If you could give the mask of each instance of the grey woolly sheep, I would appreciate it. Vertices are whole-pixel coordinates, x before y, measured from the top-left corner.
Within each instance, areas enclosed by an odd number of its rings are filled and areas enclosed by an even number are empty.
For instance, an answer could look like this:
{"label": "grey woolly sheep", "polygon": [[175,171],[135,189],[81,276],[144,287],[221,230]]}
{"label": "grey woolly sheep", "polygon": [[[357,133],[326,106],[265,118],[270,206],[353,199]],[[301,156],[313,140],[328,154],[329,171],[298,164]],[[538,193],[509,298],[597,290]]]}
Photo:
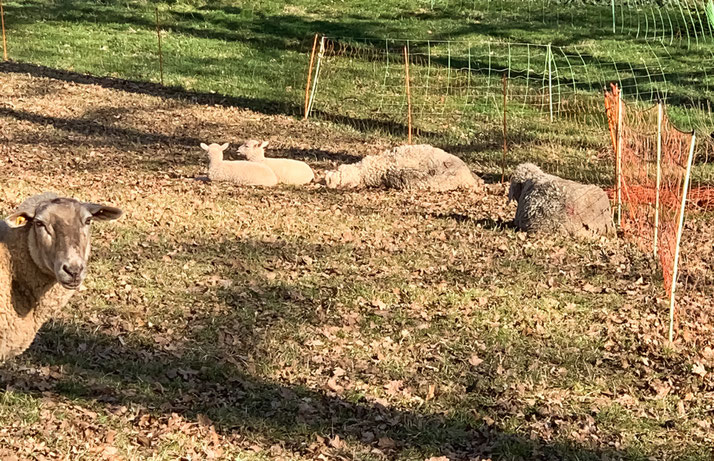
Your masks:
{"label": "grey woolly sheep", "polygon": [[259,162],[243,161],[223,161],[223,151],[227,149],[229,145],[228,143],[221,145],[214,143],[207,145],[201,142],[200,147],[208,152],[209,162],[208,178],[212,181],[227,181],[242,185],[273,186],[277,184],[277,178],[271,169]]}
{"label": "grey woolly sheep", "polygon": [[461,159],[438,148],[428,145],[404,145],[374,156],[367,156],[357,163],[348,165],[341,165],[337,170],[326,173],[326,185],[331,188],[386,187],[400,189],[429,189],[437,191],[446,191],[461,188],[473,188],[483,184],[482,180],[471,173],[468,167]]}
{"label": "grey woolly sheep", "polygon": [[274,158],[266,158],[264,150],[270,141],[249,140],[239,147],[239,152],[245,156],[248,161],[261,162],[270,168],[276,176],[279,183],[298,185],[302,185],[312,182],[314,178],[314,173],[310,167],[304,162],[292,159]]}
{"label": "grey woolly sheep", "polygon": [[550,232],[563,231],[572,235],[586,236],[611,234],[614,230],[609,199],[605,191],[596,186],[582,184],[545,173],[533,163],[523,163],[516,168],[511,178],[508,200],[516,200],[518,204],[514,224],[517,228],[529,232]]}
{"label": "grey woolly sheep", "polygon": [[41,326],[64,306],[80,286],[86,275],[87,262],[90,254],[90,224],[92,220],[116,220],[123,214],[120,209],[99,204],[82,202],[69,198],[61,198],[49,192],[28,198],[5,220],[0,223],[0,363],[25,351],[31,344]]}

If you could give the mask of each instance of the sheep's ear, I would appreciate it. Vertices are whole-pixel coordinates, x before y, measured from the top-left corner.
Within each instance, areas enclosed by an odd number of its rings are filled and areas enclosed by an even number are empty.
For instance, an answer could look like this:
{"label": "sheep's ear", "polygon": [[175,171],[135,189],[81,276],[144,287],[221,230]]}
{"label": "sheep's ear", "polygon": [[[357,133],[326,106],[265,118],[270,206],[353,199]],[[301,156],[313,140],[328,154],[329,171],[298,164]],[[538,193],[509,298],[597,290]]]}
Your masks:
{"label": "sheep's ear", "polygon": [[229,146],[229,143],[224,143],[224,144],[220,146],[220,150],[222,151],[226,150]]}
{"label": "sheep's ear", "polygon": [[23,211],[21,212],[17,212],[12,214],[5,219],[5,221],[10,228],[18,228],[23,227],[30,223],[34,217],[28,213]]}
{"label": "sheep's ear", "polygon": [[201,143],[200,146],[202,149],[207,151],[209,150],[209,146],[204,143]]}
{"label": "sheep's ear", "polygon": [[84,203],[85,209],[91,214],[93,218],[102,221],[116,220],[124,213],[121,209],[109,206],[93,203]]}
{"label": "sheep's ear", "polygon": [[269,142],[270,141],[263,141],[260,146],[262,148],[264,148],[268,146]]}

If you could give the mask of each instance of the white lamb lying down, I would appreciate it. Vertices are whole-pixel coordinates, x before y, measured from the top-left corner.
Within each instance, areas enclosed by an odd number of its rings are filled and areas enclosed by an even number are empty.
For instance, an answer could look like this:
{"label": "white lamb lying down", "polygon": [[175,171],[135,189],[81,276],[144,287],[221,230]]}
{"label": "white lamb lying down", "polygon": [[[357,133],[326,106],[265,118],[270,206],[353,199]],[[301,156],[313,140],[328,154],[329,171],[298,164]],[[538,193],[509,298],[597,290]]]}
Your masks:
{"label": "white lamb lying down", "polygon": [[248,161],[258,162],[262,162],[272,170],[276,176],[279,183],[298,185],[307,184],[314,180],[314,171],[304,162],[292,159],[274,158],[266,158],[264,150],[268,145],[269,141],[248,140],[242,145],[238,149],[240,153],[244,155]]}
{"label": "white lamb lying down", "polygon": [[208,152],[209,162],[208,178],[212,181],[227,181],[242,185],[274,186],[278,182],[276,177],[272,170],[260,162],[242,161],[223,161],[223,151],[227,149],[229,142],[222,145],[214,143],[207,145],[201,142],[200,147]]}
{"label": "white lamb lying down", "polygon": [[438,191],[446,191],[461,188],[475,188],[484,182],[473,174],[461,159],[438,148],[428,145],[404,145],[377,155],[364,157],[359,163],[339,166],[337,170],[326,173],[326,185],[331,188],[385,187],[400,189],[430,189]]}

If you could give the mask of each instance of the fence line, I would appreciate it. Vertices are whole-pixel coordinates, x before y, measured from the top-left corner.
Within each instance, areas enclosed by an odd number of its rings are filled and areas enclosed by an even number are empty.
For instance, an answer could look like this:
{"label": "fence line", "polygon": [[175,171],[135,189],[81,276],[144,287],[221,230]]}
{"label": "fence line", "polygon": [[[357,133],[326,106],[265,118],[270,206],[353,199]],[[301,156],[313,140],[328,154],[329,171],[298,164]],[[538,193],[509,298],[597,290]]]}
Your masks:
{"label": "fence line", "polygon": [[[681,77],[669,72],[658,55],[665,48],[649,46],[635,59],[618,59],[618,47],[608,51],[595,46],[559,46],[501,41],[383,40],[379,43],[365,39],[348,39],[324,36],[324,52],[321,58],[321,90],[312,96],[317,117],[349,123],[359,129],[368,127],[405,139],[412,125],[415,138],[448,146],[472,144],[502,137],[505,131],[501,125],[508,105],[508,142],[516,146],[535,137],[555,143],[573,138],[574,133],[597,149],[603,147],[608,121],[602,106],[602,90],[611,82],[617,83],[632,104],[642,107],[672,100],[680,102],[686,95],[669,83]],[[701,131],[714,128],[712,113],[681,103],[669,115],[678,125]],[[606,165],[599,160],[590,162],[569,177],[606,184],[611,182],[612,173],[604,173]],[[697,146],[698,156],[706,161],[714,152],[714,139],[702,135]],[[714,184],[714,171],[696,167],[694,183],[700,186]],[[396,64],[404,59],[404,48],[408,44],[410,99],[405,92],[405,67]],[[499,80],[504,74],[507,82],[506,88]],[[407,116],[407,107],[411,104],[411,121]]]}
{"label": "fence line", "polygon": [[[553,0],[430,0],[429,6],[432,11],[439,9],[466,14],[486,14],[493,23],[515,23],[522,26],[541,24],[556,27],[588,28],[594,33],[626,36],[647,42],[658,42],[672,46],[676,44],[690,47],[712,42],[714,38],[714,4],[708,1],[692,2],[679,0],[657,5],[654,1],[610,0],[590,5],[579,2],[564,3],[559,2],[556,8],[552,8]],[[531,14],[539,10],[542,14]]]}

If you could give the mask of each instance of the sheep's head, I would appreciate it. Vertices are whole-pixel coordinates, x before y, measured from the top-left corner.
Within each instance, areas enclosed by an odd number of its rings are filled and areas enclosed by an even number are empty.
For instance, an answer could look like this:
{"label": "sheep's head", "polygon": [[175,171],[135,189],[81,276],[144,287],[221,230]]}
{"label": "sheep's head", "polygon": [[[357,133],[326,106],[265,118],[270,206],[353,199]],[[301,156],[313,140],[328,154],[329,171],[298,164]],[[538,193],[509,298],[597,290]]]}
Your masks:
{"label": "sheep's head", "polygon": [[211,160],[216,160],[221,161],[223,158],[223,153],[228,147],[230,143],[225,143],[221,145],[214,143],[208,145],[204,143],[201,143],[200,146],[202,149],[208,152],[208,155]]}
{"label": "sheep's head", "polygon": [[247,141],[242,145],[238,149],[239,153],[245,156],[248,161],[261,161],[265,158],[264,155],[264,150],[268,145],[270,141],[261,141],[252,139]]}
{"label": "sheep's head", "polygon": [[540,168],[534,164],[530,163],[524,163],[517,166],[512,175],[511,178],[508,196],[508,201],[519,200],[525,184],[526,182],[544,174]]}
{"label": "sheep's head", "polygon": [[81,202],[70,198],[60,198],[51,193],[29,199],[7,218],[6,222],[10,228],[23,228],[27,230],[28,247],[31,258],[40,271],[55,278],[66,289],[78,289],[84,279],[91,247],[90,240],[90,225],[93,220],[105,221],[118,219],[123,213],[117,208],[94,203]]}
{"label": "sheep's head", "polygon": [[362,181],[359,169],[351,165],[342,165],[336,170],[327,172],[325,178],[326,185],[330,188],[355,188],[362,185]]}

